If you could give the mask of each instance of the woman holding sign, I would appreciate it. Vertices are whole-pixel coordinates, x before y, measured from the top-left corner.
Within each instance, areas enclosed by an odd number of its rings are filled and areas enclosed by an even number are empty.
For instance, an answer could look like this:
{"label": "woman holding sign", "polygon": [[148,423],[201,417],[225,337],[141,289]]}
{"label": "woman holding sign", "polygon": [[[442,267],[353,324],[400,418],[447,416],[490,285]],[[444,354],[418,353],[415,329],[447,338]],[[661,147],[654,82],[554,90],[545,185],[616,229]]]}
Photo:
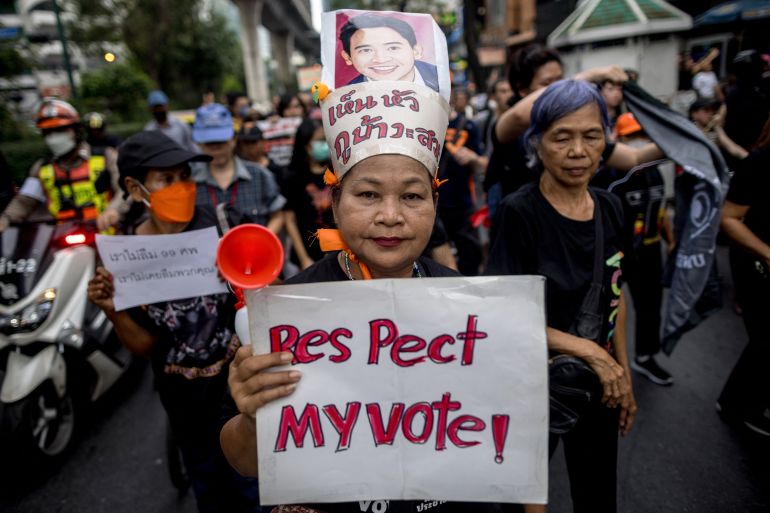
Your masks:
{"label": "woman holding sign", "polygon": [[[200,512],[226,512],[253,511],[259,506],[254,482],[237,475],[225,462],[217,442],[217,434],[222,398],[226,391],[228,365],[240,344],[234,333],[234,300],[230,294],[223,293],[166,301],[118,311],[113,301],[115,289],[111,273],[99,266],[88,286],[89,299],[106,313],[122,343],[134,353],[150,359],[155,378],[155,383],[185,464]],[[123,189],[135,202],[147,205],[148,215],[132,230],[134,235],[167,235],[218,226],[217,215],[212,207],[195,205],[196,186],[191,177],[190,162],[211,160],[206,156],[187,151],[160,132],[145,131],[128,138],[119,149],[118,165]],[[242,221],[237,211],[228,208],[229,223],[237,224]]]}
{"label": "woman holding sign", "polygon": [[[392,278],[422,278],[459,276],[455,272],[421,256],[430,238],[436,216],[438,159],[448,120],[449,106],[442,96],[426,86],[411,83],[405,88],[394,82],[366,82],[344,87],[331,92],[316,91],[323,114],[325,140],[330,148],[334,172],[326,170],[325,182],[331,189],[332,210],[338,230],[319,230],[317,234],[321,249],[330,253],[301,273],[287,280],[288,284]],[[257,476],[256,411],[271,402],[292,394],[301,379],[301,372],[294,370],[274,370],[293,361],[292,353],[280,352],[253,355],[251,347],[241,347],[231,365],[229,384],[233,401],[226,407],[225,423],[221,432],[221,443],[227,459],[242,475]],[[498,511],[497,504],[460,505],[438,501],[388,501],[373,497],[368,501],[298,506],[279,506],[278,511],[371,512],[403,512]]]}
{"label": "woman holding sign", "polygon": [[551,373],[551,454],[561,438],[563,440],[575,512],[616,512],[617,431],[624,435],[630,431],[636,410],[626,351],[625,330],[625,305],[621,291],[620,264],[624,249],[622,208],[618,199],[611,194],[588,186],[600,163],[609,124],[604,102],[594,86],[582,81],[564,80],[551,84],[533,106],[530,128],[524,136],[530,156],[541,170],[539,182],[529,183],[502,201],[493,226],[492,245],[486,274],[539,274],[547,277],[547,336],[550,354],[576,356],[596,374],[603,390],[601,399],[585,405],[579,417],[570,419],[575,425],[555,427],[553,362]]}

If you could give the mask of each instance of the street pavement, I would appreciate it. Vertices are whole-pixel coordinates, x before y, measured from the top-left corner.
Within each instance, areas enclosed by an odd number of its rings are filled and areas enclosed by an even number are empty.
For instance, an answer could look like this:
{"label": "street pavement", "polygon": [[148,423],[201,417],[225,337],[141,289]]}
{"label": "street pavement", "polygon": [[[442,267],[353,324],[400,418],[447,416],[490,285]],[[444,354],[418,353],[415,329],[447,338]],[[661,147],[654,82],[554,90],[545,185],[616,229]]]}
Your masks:
{"label": "street pavement", "polygon": [[[732,291],[724,248],[719,248],[720,268],[724,286],[725,307],[684,337],[671,358],[663,358],[660,363],[672,372],[676,381],[672,387],[659,387],[634,374],[634,384],[639,410],[632,433],[620,442],[618,493],[620,512],[635,513],[691,512],[696,513],[770,513],[770,442],[725,424],[716,413],[714,405],[723,384],[748,339],[740,318],[733,310]],[[179,494],[168,479],[165,449],[165,416],[155,392],[149,367],[144,363],[136,369],[123,384],[94,410],[78,444],[59,467],[49,472],[39,469],[35,478],[14,482],[14,469],[2,469],[9,476],[0,476],[0,511],[8,513],[125,513],[192,513],[196,511],[191,492]],[[551,464],[549,513],[570,512],[569,488],[562,456],[559,450]]]}

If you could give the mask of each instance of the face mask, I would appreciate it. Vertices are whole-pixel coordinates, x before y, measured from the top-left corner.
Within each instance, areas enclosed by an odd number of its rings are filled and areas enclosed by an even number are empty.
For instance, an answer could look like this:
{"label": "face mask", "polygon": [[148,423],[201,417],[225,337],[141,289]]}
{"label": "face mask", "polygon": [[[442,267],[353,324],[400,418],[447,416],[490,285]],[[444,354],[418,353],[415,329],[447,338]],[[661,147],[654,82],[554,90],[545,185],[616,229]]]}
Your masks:
{"label": "face mask", "polygon": [[153,116],[155,120],[159,123],[164,123],[167,119],[167,112],[165,111],[153,111]]}
{"label": "face mask", "polygon": [[330,151],[326,141],[313,141],[311,147],[311,156],[316,162],[320,163],[324,163],[329,161],[330,157]]}
{"label": "face mask", "polygon": [[71,133],[65,132],[53,132],[47,135],[44,138],[46,144],[56,159],[70,152],[76,145],[75,139]]}
{"label": "face mask", "polygon": [[143,198],[145,205],[152,210],[152,211],[159,220],[172,223],[188,223],[192,218],[195,210],[196,190],[196,186],[194,182],[190,181],[177,182],[158,191],[151,193],[142,185],[143,190],[148,193],[150,197],[149,202]]}
{"label": "face mask", "polygon": [[250,108],[249,106],[244,106],[240,108],[239,113],[239,117],[244,118],[248,115]]}

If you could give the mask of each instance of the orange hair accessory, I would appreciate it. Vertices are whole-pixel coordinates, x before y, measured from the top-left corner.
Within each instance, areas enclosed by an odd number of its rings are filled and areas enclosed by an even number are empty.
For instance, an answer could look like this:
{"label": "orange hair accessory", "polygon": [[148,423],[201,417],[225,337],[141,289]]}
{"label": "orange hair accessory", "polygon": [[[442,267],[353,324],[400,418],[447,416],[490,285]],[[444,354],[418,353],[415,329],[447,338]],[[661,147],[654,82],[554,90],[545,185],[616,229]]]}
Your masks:
{"label": "orange hair accessory", "polygon": [[311,92],[314,102],[318,104],[326,98],[330,92],[330,90],[328,86],[321,82],[315,82],[311,88]]}
{"label": "orange hair accessory", "polygon": [[350,260],[358,265],[364,279],[372,279],[371,273],[367,266],[357,258],[357,257],[349,248],[338,230],[334,229],[318,229],[315,234],[320,244],[321,250],[325,252],[334,251],[344,251]]}
{"label": "orange hair accessory", "polygon": [[448,181],[448,179],[440,180],[439,181],[438,177],[434,177],[432,182],[433,190],[436,190],[442,185]]}
{"label": "orange hair accessory", "polygon": [[335,172],[328,168],[324,171],[323,180],[326,185],[330,187],[334,187],[339,186],[340,182]]}

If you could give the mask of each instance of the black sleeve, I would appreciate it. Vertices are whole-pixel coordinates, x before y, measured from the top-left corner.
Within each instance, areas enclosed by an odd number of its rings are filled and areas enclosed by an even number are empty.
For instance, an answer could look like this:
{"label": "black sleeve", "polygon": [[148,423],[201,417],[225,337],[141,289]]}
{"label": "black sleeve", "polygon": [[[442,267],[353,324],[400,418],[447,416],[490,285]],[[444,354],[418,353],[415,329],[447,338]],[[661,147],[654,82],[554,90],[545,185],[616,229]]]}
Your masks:
{"label": "black sleeve", "polygon": [[161,335],[161,329],[148,317],[145,306],[137,306],[127,310],[127,313],[132,320],[138,325],[152,335],[157,336]]}
{"label": "black sleeve", "polygon": [[515,200],[522,196],[515,194],[506,198],[501,204],[495,216],[490,237],[491,243],[489,255],[484,274],[489,275],[512,275],[529,274],[537,272],[534,266],[536,246],[534,239],[529,230],[528,216],[522,215],[518,208]]}
{"label": "black sleeve", "polygon": [[746,158],[740,162],[731,181],[729,191],[726,199],[739,205],[748,206],[755,204],[758,198],[756,196],[757,192],[765,195],[767,189],[764,184],[760,184],[758,171],[763,174],[767,174],[767,170],[770,165],[770,146],[761,150],[753,152]]}
{"label": "black sleeve", "polygon": [[630,255],[633,251],[633,234],[625,228],[625,214],[623,208],[622,203],[617,195],[602,190],[599,194],[603,195],[606,201],[605,208],[609,207],[609,217],[613,228],[619,239],[620,248],[624,255]]}
{"label": "black sleeve", "polygon": [[469,137],[465,145],[467,148],[473,151],[478,154],[482,154],[483,149],[481,140],[479,127],[472,121],[466,121],[466,129],[468,132]]}

